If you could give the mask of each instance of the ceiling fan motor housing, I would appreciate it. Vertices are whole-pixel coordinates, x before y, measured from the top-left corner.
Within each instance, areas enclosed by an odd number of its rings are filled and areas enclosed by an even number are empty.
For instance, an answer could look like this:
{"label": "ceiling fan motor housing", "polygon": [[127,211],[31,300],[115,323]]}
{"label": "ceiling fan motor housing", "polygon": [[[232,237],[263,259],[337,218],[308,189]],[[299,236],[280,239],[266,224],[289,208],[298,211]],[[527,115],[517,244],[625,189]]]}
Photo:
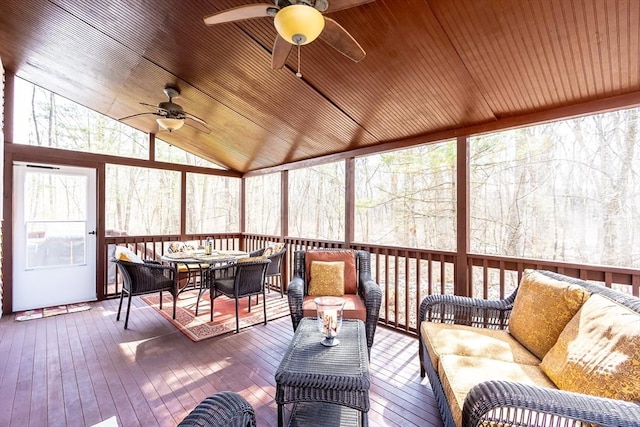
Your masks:
{"label": "ceiling fan motor housing", "polygon": [[316,9],[321,12],[327,11],[329,4],[330,3],[326,0],[276,0],[275,3],[279,8],[283,8],[292,5],[300,4],[310,6]]}
{"label": "ceiling fan motor housing", "polygon": [[161,115],[164,111],[167,114],[162,114],[167,117],[174,118],[184,118],[184,112],[183,108],[179,105],[172,102],[160,102],[157,107]]}
{"label": "ceiling fan motor housing", "polygon": [[172,102],[172,99],[180,96],[180,92],[178,88],[171,86],[166,86],[163,91],[169,99],[169,101],[161,102],[157,105],[158,113],[168,118],[185,119],[185,114],[182,106]]}

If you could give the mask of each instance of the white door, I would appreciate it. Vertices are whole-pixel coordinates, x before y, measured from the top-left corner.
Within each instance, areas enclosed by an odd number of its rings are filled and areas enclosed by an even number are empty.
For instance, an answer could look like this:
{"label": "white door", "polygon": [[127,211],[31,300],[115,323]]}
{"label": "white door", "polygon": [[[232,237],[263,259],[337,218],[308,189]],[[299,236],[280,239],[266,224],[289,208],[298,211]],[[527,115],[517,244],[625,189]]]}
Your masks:
{"label": "white door", "polygon": [[96,300],[96,169],[15,163],[14,168],[13,203],[13,311],[23,310]]}

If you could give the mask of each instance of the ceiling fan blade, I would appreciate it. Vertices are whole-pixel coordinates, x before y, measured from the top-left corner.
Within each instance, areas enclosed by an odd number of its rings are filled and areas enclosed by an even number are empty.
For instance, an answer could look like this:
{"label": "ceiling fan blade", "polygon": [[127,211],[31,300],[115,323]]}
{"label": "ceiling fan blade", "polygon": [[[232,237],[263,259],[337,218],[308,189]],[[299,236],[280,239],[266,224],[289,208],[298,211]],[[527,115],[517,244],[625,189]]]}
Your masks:
{"label": "ceiling fan blade", "polygon": [[140,102],[140,105],[151,107],[155,109],[157,108],[157,105],[147,104],[149,103]]}
{"label": "ceiling fan blade", "polygon": [[270,16],[269,9],[278,9],[274,4],[261,3],[259,4],[255,4],[242,6],[226,10],[207,16],[203,18],[206,25],[213,25],[223,23],[243,20],[261,17]]}
{"label": "ceiling fan blade", "polygon": [[190,113],[186,113],[186,111],[184,114],[186,119],[187,118],[193,120],[202,124],[207,125],[207,123],[202,119]]}
{"label": "ceiling fan blade", "polygon": [[358,62],[364,58],[366,54],[365,52],[355,39],[338,23],[330,18],[325,17],[325,27],[319,38],[331,46],[338,51],[356,62]]}
{"label": "ceiling fan blade", "polygon": [[293,45],[284,40],[280,35],[276,35],[273,48],[272,57],[272,69],[276,70],[280,69],[284,66],[293,46]]}
{"label": "ceiling fan blade", "polygon": [[117,120],[121,121],[129,119],[140,116],[147,115],[160,115],[154,112],[146,112],[144,113],[140,113],[128,116],[119,119]]}
{"label": "ceiling fan blade", "polygon": [[324,13],[330,13],[354,7],[373,2],[374,0],[329,0],[329,6]]}
{"label": "ceiling fan blade", "polygon": [[211,130],[205,122],[200,119],[199,119],[194,116],[189,115],[185,117],[185,125],[186,125],[198,131],[202,132],[206,134],[210,134]]}

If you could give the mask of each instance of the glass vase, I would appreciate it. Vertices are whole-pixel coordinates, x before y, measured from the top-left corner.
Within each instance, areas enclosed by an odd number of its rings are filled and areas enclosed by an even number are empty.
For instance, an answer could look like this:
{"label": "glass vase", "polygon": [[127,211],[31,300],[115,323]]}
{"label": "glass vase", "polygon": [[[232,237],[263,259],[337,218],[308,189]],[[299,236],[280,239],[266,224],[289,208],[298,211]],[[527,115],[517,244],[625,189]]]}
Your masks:
{"label": "glass vase", "polygon": [[319,297],[314,300],[317,310],[318,327],[324,338],[321,342],[324,346],[332,347],[339,344],[339,340],[336,338],[341,328],[343,316],[343,311],[345,302],[344,299],[337,297]]}

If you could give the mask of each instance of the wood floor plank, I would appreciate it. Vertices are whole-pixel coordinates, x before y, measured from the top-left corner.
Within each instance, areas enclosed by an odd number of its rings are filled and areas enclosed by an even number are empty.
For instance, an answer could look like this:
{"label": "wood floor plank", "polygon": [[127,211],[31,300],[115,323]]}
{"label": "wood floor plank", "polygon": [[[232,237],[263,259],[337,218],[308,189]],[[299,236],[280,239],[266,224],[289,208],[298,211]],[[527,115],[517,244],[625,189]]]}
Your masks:
{"label": "wood floor plank", "polygon": [[48,395],[47,390],[47,377],[41,373],[46,372],[47,366],[47,354],[46,325],[42,322],[32,322],[35,330],[34,336],[35,342],[33,363],[31,375],[32,379],[31,395],[29,399],[30,402],[43,402],[39,405],[24,405],[29,407],[30,412],[29,417],[29,426],[36,426],[45,425],[47,418]]}
{"label": "wood floor plank", "polygon": [[9,425],[12,416],[16,390],[18,373],[18,369],[26,328],[12,328],[12,332],[7,332],[3,334],[3,339],[0,343],[0,362],[3,368],[0,372],[0,425]]}
{"label": "wood floor plank", "polygon": [[[133,297],[128,330],[124,330],[124,312],[119,322],[115,320],[119,300],[110,300],[94,303],[88,311],[23,322],[14,322],[14,316],[4,316],[0,322],[0,426],[90,426],[115,415],[119,426],[174,426],[207,396],[223,390],[236,391],[254,407],[259,427],[277,425],[277,406],[275,402],[275,373],[293,335],[290,316],[243,329],[239,334],[229,334],[194,343],[138,297]],[[428,381],[419,376],[416,339],[379,326],[371,356],[371,406],[369,417],[371,426],[442,426]]]}

